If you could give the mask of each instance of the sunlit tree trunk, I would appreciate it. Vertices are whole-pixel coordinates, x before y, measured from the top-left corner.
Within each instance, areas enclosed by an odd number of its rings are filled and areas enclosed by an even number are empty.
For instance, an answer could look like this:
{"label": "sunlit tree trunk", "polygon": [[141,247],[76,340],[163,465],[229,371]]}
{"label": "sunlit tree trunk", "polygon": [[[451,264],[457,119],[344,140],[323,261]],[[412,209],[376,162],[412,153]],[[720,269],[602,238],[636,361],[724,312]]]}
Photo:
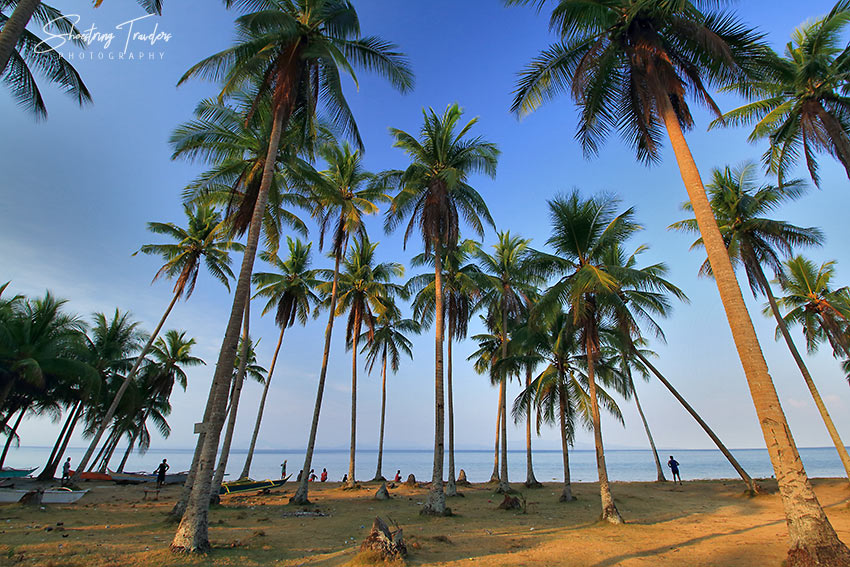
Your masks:
{"label": "sunlit tree trunk", "polygon": [[349,469],[347,487],[352,488],[356,487],[355,472],[356,446],[356,427],[357,405],[357,339],[360,335],[362,318],[360,310],[355,307],[354,322],[353,320],[354,331],[352,337],[352,362],[351,407],[350,442]]}
{"label": "sunlit tree trunk", "polygon": [[286,327],[282,327],[265,382],[260,402],[256,421],[244,466],[240,477],[241,479],[250,478],[250,470],[262,419],[271,380],[275,368],[285,331]]}
{"label": "sunlit tree trunk", "polygon": [[250,299],[245,305],[243,324],[242,347],[240,353],[239,365],[234,382],[233,389],[230,399],[230,407],[227,425],[224,438],[219,456],[219,462],[214,474],[209,496],[212,502],[219,502],[219,494],[229,458],[235,426],[238,414],[238,409],[250,354]]}
{"label": "sunlit tree trunk", "polygon": [[453,369],[452,352],[452,343],[453,329],[451,320],[450,318],[447,341],[447,358],[446,375],[447,397],[448,406],[447,410],[448,426],[448,477],[446,487],[446,496],[452,497],[457,495],[455,462],[454,453],[454,424],[453,401],[453,390],[452,373]]}
{"label": "sunlit tree trunk", "polygon": [[494,483],[499,483],[499,448],[501,425],[501,394],[497,398],[497,411],[496,430],[494,454],[494,468],[489,482]]}
{"label": "sunlit tree trunk", "polygon": [[567,435],[566,410],[568,402],[564,382],[565,378],[562,374],[559,378],[558,392],[559,400],[559,416],[563,463],[564,481],[563,489],[559,499],[560,502],[569,502],[576,499],[572,496],[569,463],[569,440]]}
{"label": "sunlit tree trunk", "polygon": [[657,482],[665,482],[666,478],[664,474],[661,462],[651,432],[649,425],[641,406],[634,382],[630,371],[628,371],[629,380],[637,409],[646,433],[653,455],[656,467],[657,475]]}
{"label": "sunlit tree trunk", "polygon": [[717,225],[697,168],[684,137],[676,115],[668,98],[659,100],[659,110],[667,130],[694,213],[746,377],[782,497],[791,544],[788,557],[788,567],[816,565],[850,566],[850,551],[838,538],[811,486],[782,408],[736,278],[723,240]]}
{"label": "sunlit tree trunk", "polygon": [[444,420],[445,414],[443,354],[444,300],[442,286],[442,251],[439,243],[435,243],[434,257],[435,261],[435,429],[434,456],[431,487],[425,504],[422,510],[422,514],[433,515],[448,515],[452,512],[446,506],[443,485],[444,441]]}
{"label": "sunlit tree trunk", "polygon": [[[501,416],[500,420],[501,436],[501,456],[499,485],[496,492],[507,493],[511,491],[509,481],[507,455],[507,416],[506,389],[508,374],[505,368],[500,377],[500,406]],[[507,325],[507,311],[506,298],[507,290],[503,290],[502,309],[501,355],[503,361],[507,359],[508,336]]]}
{"label": "sunlit tree trunk", "polygon": [[[529,395],[526,408],[526,442],[527,478],[524,486],[531,488],[538,488],[542,486],[537,480],[534,475],[532,457],[532,435],[531,431],[532,409],[532,401]],[[532,370],[530,366],[526,368],[526,390],[530,389]]]}
{"label": "sunlit tree trunk", "polygon": [[381,411],[377,465],[374,481],[378,481],[385,480],[382,473],[382,463],[385,427],[386,401],[386,381],[387,359],[387,346],[385,345],[383,349],[382,360],[382,388]]}

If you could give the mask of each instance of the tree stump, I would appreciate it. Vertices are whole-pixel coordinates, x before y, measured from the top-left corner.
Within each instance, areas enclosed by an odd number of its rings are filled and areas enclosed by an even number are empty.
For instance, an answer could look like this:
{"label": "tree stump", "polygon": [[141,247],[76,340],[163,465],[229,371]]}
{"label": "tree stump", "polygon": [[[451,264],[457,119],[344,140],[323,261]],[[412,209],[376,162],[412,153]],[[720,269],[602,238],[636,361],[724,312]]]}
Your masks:
{"label": "tree stump", "polygon": [[361,545],[360,552],[365,554],[369,554],[386,562],[390,562],[403,559],[407,554],[407,549],[404,543],[402,530],[399,526],[396,531],[391,531],[387,525],[380,517],[376,517],[373,523],[370,533]]}
{"label": "tree stump", "polygon": [[464,469],[461,469],[456,482],[456,485],[461,486],[470,486],[471,484],[468,480]]}
{"label": "tree stump", "polygon": [[27,506],[42,506],[43,490],[41,489],[35,489],[25,494],[19,501],[20,504]]}
{"label": "tree stump", "polygon": [[410,473],[405,483],[406,486],[416,487],[416,480],[414,475]]}
{"label": "tree stump", "polygon": [[388,491],[386,482],[383,482],[380,487],[376,493],[374,497],[377,500],[390,500],[390,495]]}
{"label": "tree stump", "polygon": [[498,509],[505,510],[513,510],[522,509],[522,504],[519,498],[513,497],[507,494],[506,493],[504,499],[500,505],[499,503]]}

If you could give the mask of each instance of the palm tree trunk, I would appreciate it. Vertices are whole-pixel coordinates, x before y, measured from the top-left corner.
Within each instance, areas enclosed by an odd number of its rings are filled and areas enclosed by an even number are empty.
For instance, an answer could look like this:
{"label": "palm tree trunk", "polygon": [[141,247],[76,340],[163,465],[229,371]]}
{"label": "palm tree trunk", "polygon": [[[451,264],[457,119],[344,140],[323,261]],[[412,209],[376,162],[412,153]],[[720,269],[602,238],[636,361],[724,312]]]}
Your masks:
{"label": "palm tree trunk", "polygon": [[446,488],[446,497],[452,497],[457,496],[456,475],[454,453],[454,426],[453,403],[453,392],[452,371],[453,367],[452,354],[452,343],[453,327],[450,319],[447,340],[447,363],[446,370],[447,400],[448,406],[447,410],[448,428],[448,476]]}
{"label": "palm tree trunk", "polygon": [[596,350],[593,338],[595,334],[593,324],[589,322],[586,326],[585,334],[589,396],[591,403],[591,413],[593,425],[595,446],[602,507],[602,519],[613,524],[622,524],[623,520],[616,506],[610,487],[605,460],[601,426],[601,421],[595,381],[595,362]]}
{"label": "palm tree trunk", "polygon": [[250,353],[250,338],[249,334],[250,324],[250,299],[245,305],[243,324],[242,348],[240,354],[240,362],[235,380],[230,402],[230,408],[225,435],[219,457],[219,464],[215,471],[209,497],[214,502],[219,502],[219,493],[228,462],[238,411],[239,403],[246,373],[248,360]]}
{"label": "palm tree trunk", "polygon": [[382,394],[381,415],[379,437],[379,444],[376,473],[373,481],[380,481],[385,480],[382,474],[382,463],[385,427],[386,399],[386,382],[387,360],[387,346],[385,345],[383,350],[382,359]]}
{"label": "palm tree trunk", "polygon": [[79,480],[79,475],[84,468],[88,463],[102,436],[117,411],[120,402],[129,386],[136,375],[141,365],[177,301],[179,297],[179,292],[175,292],[172,299],[156,327],[145,345],[140,352],[132,368],[123,381],[109,407],[93,437],[91,442],[78,467],[75,473],[69,482],[73,484]]}
{"label": "palm tree trunk", "polygon": [[121,433],[117,433],[114,437],[112,442],[108,450],[104,456],[98,471],[104,473],[107,471],[109,462],[110,462],[113,455],[121,438]]}
{"label": "palm tree trunk", "polygon": [[69,413],[57,439],[45,466],[42,471],[38,476],[38,480],[45,480],[52,479],[56,470],[60,458],[57,454],[62,445],[69,428],[76,415],[78,410],[83,401],[78,401]]}
{"label": "palm tree trunk", "polygon": [[657,473],[657,482],[666,482],[666,478],[664,474],[660,459],[651,432],[648,422],[642,409],[630,370],[629,372],[629,379],[636,406],[648,438],[655,462]]}
{"label": "palm tree trunk", "polygon": [[[106,450],[111,443],[112,439],[115,434],[114,428],[107,437],[100,449],[97,455],[92,461],[87,470],[87,472],[91,472],[101,460],[104,455]],[[70,482],[75,478],[79,478],[80,472],[78,468],[72,476]]]}
{"label": "palm tree trunk", "polygon": [[65,452],[81,415],[83,411],[84,406],[83,402],[79,402],[76,413],[71,421],[70,426],[58,451],[49,471],[49,475],[48,478],[52,479],[55,475],[57,469],[62,461]]}
{"label": "palm tree trunk", "polygon": [[[507,453],[507,408],[506,399],[507,369],[505,369],[500,378],[500,404],[501,416],[500,420],[501,434],[501,456],[499,484],[497,490],[500,493],[508,493],[512,491],[509,483]],[[506,361],[507,355],[508,338],[507,333],[507,321],[506,290],[503,291],[502,308],[501,359]]]}
{"label": "palm tree trunk", "polygon": [[748,489],[752,494],[756,494],[759,490],[758,486],[735,458],[729,450],[722,442],[708,425],[672,385],[660,372],[657,368],[648,361],[636,348],[632,350],[641,361],[663,384],[702,428],[715,444],[720,451],[727,459],[746,484]]}
{"label": "palm tree trunk", "polygon": [[831,113],[827,112],[819,101],[816,105],[816,113],[821,122],[824,126],[832,142],[835,154],[845,169],[846,174],[850,179],[850,139],[842,126]]}
{"label": "palm tree trunk", "polygon": [[[15,380],[14,378],[9,379],[0,392],[0,408],[5,407],[5,403],[8,397],[12,390]],[[0,422],[0,431],[4,427],[10,418],[13,412],[11,412],[4,416]]]}
{"label": "palm tree trunk", "polygon": [[849,481],[850,479],[850,456],[840,436],[818,391],[811,375],[791,336],[786,324],[780,312],[771,288],[760,266],[756,263],[756,276],[768,299],[770,307],[781,333],[800,371],[837,451]]}
{"label": "palm tree trunk", "polygon": [[497,398],[497,410],[496,431],[494,455],[494,468],[489,482],[494,483],[499,483],[499,447],[501,427],[501,412],[502,408],[501,403],[501,394]]}
{"label": "palm tree trunk", "polygon": [[291,498],[290,503],[302,505],[309,503],[308,494],[308,479],[312,464],[312,458],[315,446],[318,425],[327,372],[333,325],[336,314],[336,310],[338,290],[339,270],[341,258],[345,252],[343,244],[339,243],[335,256],[334,274],[328,320],[325,333],[325,340],[322,364],[319,377],[316,399],[309,438],[300,483],[295,495]]}
{"label": "palm tree trunk", "polygon": [[40,4],[40,0],[19,0],[14,10],[0,33],[0,75],[2,75],[10,59],[13,52],[27,25]]}
{"label": "palm tree trunk", "polygon": [[[526,409],[526,441],[527,449],[526,453],[527,467],[527,479],[524,485],[529,488],[538,488],[542,487],[535,477],[533,470],[532,453],[532,447],[531,443],[532,437],[531,430],[532,402],[529,396]],[[530,386],[532,370],[529,365],[526,369],[526,391]]]}
{"label": "palm tree trunk", "polygon": [[838,538],[815,494],[804,468],[772,380],[723,240],[716,223],[697,168],[684,137],[675,112],[668,98],[661,98],[658,103],[700,231],[712,270],[744,370],[782,497],[791,544],[788,557],[788,567],[812,565],[850,566],[850,551]]}
{"label": "palm tree trunk", "polygon": [[445,414],[444,403],[443,339],[444,335],[444,301],[442,285],[442,251],[439,243],[435,243],[434,249],[435,271],[435,430],[434,453],[431,487],[425,504],[422,510],[422,514],[443,516],[451,514],[451,510],[446,507],[443,485],[444,439],[444,418]]}
{"label": "palm tree trunk", "polygon": [[559,376],[558,394],[559,396],[559,415],[562,450],[564,477],[564,486],[559,501],[562,502],[569,502],[576,499],[572,496],[569,463],[569,440],[567,435],[566,422],[566,409],[568,402],[564,382],[564,376]]}
{"label": "palm tree trunk", "polygon": [[[287,74],[278,86],[285,94],[275,107],[273,124],[261,182],[249,230],[233,302],[211,386],[209,419],[203,426],[205,434],[186,509],[171,545],[173,551],[205,553],[210,549],[208,534],[208,517],[210,501],[210,490],[220,436],[225,417],[224,410],[227,404],[227,386],[231,378],[245,306],[248,301],[253,267],[274,173],[282,133],[292,108],[295,94],[293,86],[299,78]],[[298,61],[298,43],[291,50],[290,61]]]}
{"label": "palm tree trunk", "polygon": [[4,463],[12,442],[16,435],[16,432],[21,423],[24,416],[28,408],[24,407],[25,408],[21,408],[20,412],[14,424],[8,434],[8,437],[4,446],[4,448],[0,457],[0,469],[2,469]]}
{"label": "palm tree trunk", "polygon": [[122,473],[124,472],[124,468],[131,453],[135,445],[136,441],[138,437],[138,432],[134,432],[134,433],[118,467],[116,472]]}
{"label": "palm tree trunk", "polygon": [[352,336],[352,374],[351,397],[351,411],[350,444],[349,469],[348,476],[347,487],[352,488],[356,487],[355,472],[356,444],[356,417],[357,395],[357,340],[360,334],[361,326],[361,314],[359,309],[355,305],[354,323],[353,321],[354,332]]}
{"label": "palm tree trunk", "polygon": [[264,410],[271,379],[275,368],[285,331],[286,327],[282,327],[279,336],[279,340],[275,349],[263,390],[260,402],[256,421],[246,460],[241,474],[239,479],[249,478],[250,474],[250,469],[263,415]]}

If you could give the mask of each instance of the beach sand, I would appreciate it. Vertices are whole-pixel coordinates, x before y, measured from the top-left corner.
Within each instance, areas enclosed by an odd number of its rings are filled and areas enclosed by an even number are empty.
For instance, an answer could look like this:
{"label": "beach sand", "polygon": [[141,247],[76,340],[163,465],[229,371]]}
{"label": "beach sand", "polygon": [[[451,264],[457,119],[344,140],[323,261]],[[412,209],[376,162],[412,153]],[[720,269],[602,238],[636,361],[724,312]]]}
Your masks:
{"label": "beach sand", "polygon": [[[0,506],[0,565],[65,567],[254,566],[337,566],[360,563],[357,551],[376,515],[400,524],[410,550],[407,565],[494,566],[560,565],[573,567],[656,566],[660,565],[715,566],[780,566],[788,546],[785,521],[774,481],[761,481],[768,494],[752,498],[745,495],[740,481],[690,481],[681,486],[671,483],[613,483],[612,488],[627,525],[614,526],[599,524],[599,496],[596,484],[574,484],[577,501],[559,504],[560,485],[552,483],[534,491],[514,484],[527,500],[526,512],[497,510],[501,499],[488,484],[462,488],[465,497],[448,499],[455,516],[448,518],[421,517],[418,511],[428,489],[399,486],[391,490],[391,501],[377,501],[372,498],[379,485],[366,483],[361,490],[342,491],[338,483],[311,484],[312,509],[328,513],[328,517],[300,517],[292,515],[303,508],[286,504],[294,486],[265,495],[228,496],[211,511],[211,540],[215,550],[208,556],[174,555],[167,549],[175,528],[164,519],[180,489],[176,485],[163,490],[158,501],[143,501],[143,486],[119,486],[97,482],[84,483],[91,491],[76,505],[31,508],[16,504]],[[846,480],[826,479],[813,481],[819,497],[842,540],[850,543],[850,488]]]}

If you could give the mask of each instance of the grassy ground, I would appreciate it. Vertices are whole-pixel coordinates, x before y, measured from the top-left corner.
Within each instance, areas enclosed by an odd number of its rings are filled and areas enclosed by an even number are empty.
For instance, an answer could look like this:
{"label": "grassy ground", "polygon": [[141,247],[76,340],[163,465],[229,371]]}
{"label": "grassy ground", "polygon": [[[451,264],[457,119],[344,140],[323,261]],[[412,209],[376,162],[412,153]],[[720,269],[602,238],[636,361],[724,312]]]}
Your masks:
{"label": "grassy ground", "polygon": [[[268,495],[228,496],[211,513],[211,539],[215,550],[207,556],[174,555],[167,549],[175,528],[164,519],[179,489],[168,486],[156,502],[144,502],[141,486],[122,487],[100,483],[85,483],[92,490],[76,505],[35,508],[13,505],[0,506],[0,565],[65,567],[256,566],[335,566],[358,564],[357,551],[377,514],[402,526],[410,551],[408,565],[496,566],[553,565],[599,567],[677,565],[698,566],[779,566],[786,552],[787,536],[779,497],[774,493],[751,498],[744,495],[742,483],[731,481],[701,481],[675,485],[671,483],[615,483],[612,488],[627,525],[616,527],[597,523],[599,500],[596,484],[574,485],[575,503],[557,503],[560,487],[552,483],[533,491],[517,485],[528,502],[525,512],[497,510],[500,499],[489,486],[479,485],[463,489],[464,498],[449,499],[455,516],[448,518],[423,518],[418,513],[427,489],[400,487],[391,489],[392,500],[383,502],[372,499],[378,485],[365,484],[362,490],[344,491],[335,483],[311,485],[312,509],[328,513],[327,517],[300,517],[293,514],[305,508],[288,506],[288,491],[278,490]],[[817,480],[814,486],[842,540],[850,543],[850,488],[845,480]],[[775,483],[762,483],[770,491],[775,491]]]}

